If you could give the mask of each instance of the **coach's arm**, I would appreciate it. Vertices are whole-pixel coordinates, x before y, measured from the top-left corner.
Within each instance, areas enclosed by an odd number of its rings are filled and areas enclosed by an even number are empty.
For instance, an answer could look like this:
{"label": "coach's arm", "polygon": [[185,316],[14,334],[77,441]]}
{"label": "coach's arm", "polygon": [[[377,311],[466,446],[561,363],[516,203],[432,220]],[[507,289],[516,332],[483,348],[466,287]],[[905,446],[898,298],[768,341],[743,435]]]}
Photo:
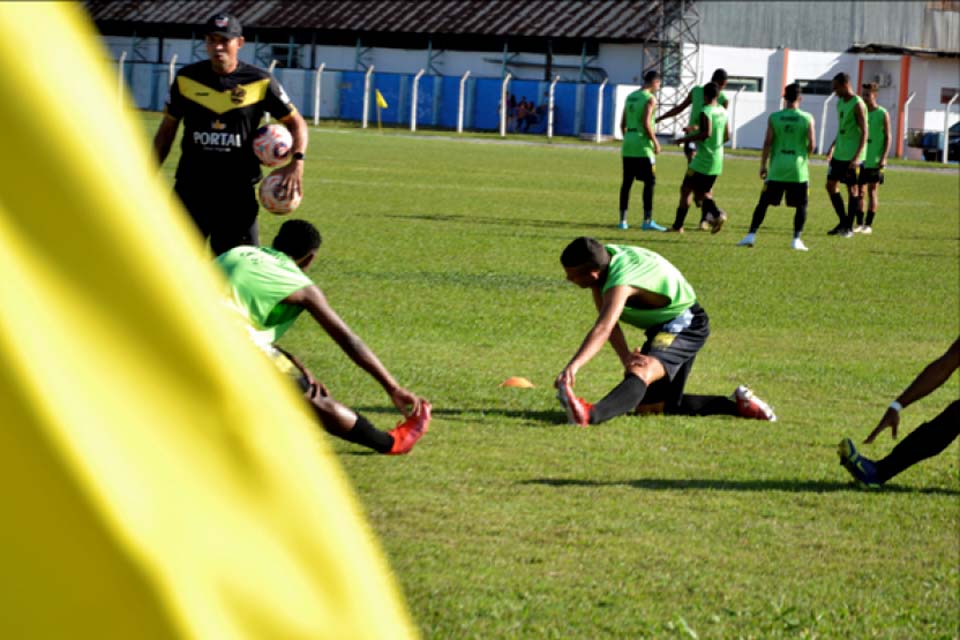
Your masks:
{"label": "coach's arm", "polygon": [[153,140],[153,149],[159,165],[162,165],[169,153],[175,139],[180,120],[164,112],[161,123],[157,130]]}

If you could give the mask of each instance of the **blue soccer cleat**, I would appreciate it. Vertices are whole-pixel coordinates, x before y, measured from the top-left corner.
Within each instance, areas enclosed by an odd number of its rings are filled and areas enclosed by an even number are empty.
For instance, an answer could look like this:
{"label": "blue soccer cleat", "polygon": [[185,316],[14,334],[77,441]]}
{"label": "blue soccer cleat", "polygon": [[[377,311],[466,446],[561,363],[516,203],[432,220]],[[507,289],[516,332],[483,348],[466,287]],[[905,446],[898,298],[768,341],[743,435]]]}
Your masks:
{"label": "blue soccer cleat", "polygon": [[838,444],[838,453],[841,465],[850,473],[859,485],[865,488],[879,488],[882,483],[878,480],[876,467],[873,461],[861,455],[857,450],[853,442],[849,438],[845,438]]}
{"label": "blue soccer cleat", "polygon": [[642,231],[655,231],[662,232],[666,231],[666,227],[662,226],[651,219],[649,220],[644,220],[641,227]]}
{"label": "blue soccer cleat", "polygon": [[625,230],[629,229],[629,226],[626,220],[621,220],[617,226],[619,230]]}

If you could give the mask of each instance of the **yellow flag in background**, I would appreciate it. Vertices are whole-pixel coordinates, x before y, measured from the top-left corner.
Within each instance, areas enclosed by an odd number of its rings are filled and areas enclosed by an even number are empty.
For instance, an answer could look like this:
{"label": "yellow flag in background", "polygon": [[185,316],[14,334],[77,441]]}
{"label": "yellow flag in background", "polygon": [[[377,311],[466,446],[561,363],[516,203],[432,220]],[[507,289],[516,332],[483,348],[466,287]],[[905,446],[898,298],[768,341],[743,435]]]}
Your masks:
{"label": "yellow flag in background", "polygon": [[377,106],[383,109],[388,108],[388,104],[383,96],[379,90],[375,88],[375,93]]}
{"label": "yellow flag in background", "polygon": [[157,175],[141,124],[117,107],[116,84],[81,3],[0,3],[0,58],[6,98],[0,102],[4,139],[0,188],[0,490],[5,519],[0,531],[0,561],[4,575],[0,605],[0,638],[406,638],[415,633],[379,549],[358,512],[347,483],[300,398],[224,314],[218,301],[218,277],[188,220]]}

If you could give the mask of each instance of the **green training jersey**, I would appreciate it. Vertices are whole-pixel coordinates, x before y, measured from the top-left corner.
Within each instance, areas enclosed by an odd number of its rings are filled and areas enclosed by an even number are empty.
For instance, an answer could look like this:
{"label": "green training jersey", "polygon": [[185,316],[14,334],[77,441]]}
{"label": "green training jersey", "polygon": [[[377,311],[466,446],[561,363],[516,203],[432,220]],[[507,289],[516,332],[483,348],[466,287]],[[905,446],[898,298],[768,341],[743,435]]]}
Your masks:
{"label": "green training jersey", "polygon": [[270,248],[249,246],[238,246],[216,257],[216,263],[223,269],[228,281],[226,299],[228,306],[242,317],[255,343],[264,347],[278,340],[291,326],[303,310],[300,306],[282,302],[289,295],[314,283],[288,255]]}
{"label": "green training jersey", "polygon": [[620,320],[641,329],[646,329],[672,320],[696,303],[697,299],[694,290],[677,268],[660,255],[652,251],[638,247],[617,245],[606,245],[605,249],[610,256],[610,261],[605,282],[602,289],[603,293],[616,286],[629,286],[650,291],[664,296],[670,300],[669,304],[665,307],[654,309],[640,309],[626,306],[620,316]]}
{"label": "green training jersey", "polygon": [[773,135],[773,141],[770,153],[770,163],[767,179],[771,181],[793,183],[809,182],[808,163],[808,150],[809,134],[813,120],[810,114],[791,107],[771,114],[769,122]]}
{"label": "green training jersey", "polygon": [[[699,129],[699,117],[703,109],[704,104],[703,95],[703,85],[692,88],[690,95],[691,99],[691,107],[690,118],[688,126],[694,129]],[[717,101],[720,106],[727,108],[728,104],[727,100],[722,92],[717,96]]]}
{"label": "green training jersey", "polygon": [[[655,97],[648,90],[642,89],[631,93],[627,96],[624,109],[626,129],[624,133],[622,147],[622,157],[638,157],[651,158],[655,157],[653,140],[648,136],[646,129],[642,120],[644,112],[648,104]],[[651,130],[653,129],[654,119],[654,114],[652,109],[648,118]]]}
{"label": "green training jersey", "polygon": [[864,105],[863,99],[858,96],[852,96],[849,100],[839,99],[837,104],[838,124],[838,131],[833,155],[833,159],[844,162],[855,161],[862,161],[865,156],[863,150],[858,158],[854,158],[860,139],[861,130],[857,123],[855,114],[857,105]]}
{"label": "green training jersey", "polygon": [[885,150],[884,141],[884,125],[888,111],[884,107],[879,106],[872,111],[867,110],[868,137],[864,159],[864,167],[874,169],[879,167],[881,158]]}
{"label": "green training jersey", "polygon": [[725,109],[718,106],[708,105],[702,108],[702,112],[711,122],[711,135],[704,140],[697,141],[697,148],[696,153],[688,168],[705,175],[718,175],[722,174],[723,156],[723,148],[726,130],[727,116]]}

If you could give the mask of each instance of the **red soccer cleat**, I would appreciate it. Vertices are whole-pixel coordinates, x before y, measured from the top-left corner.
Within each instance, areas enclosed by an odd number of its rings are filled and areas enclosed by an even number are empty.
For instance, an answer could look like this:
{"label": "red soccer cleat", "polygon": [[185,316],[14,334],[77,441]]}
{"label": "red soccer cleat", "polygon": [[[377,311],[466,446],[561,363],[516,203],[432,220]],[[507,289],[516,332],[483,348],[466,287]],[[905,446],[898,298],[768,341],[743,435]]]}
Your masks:
{"label": "red soccer cleat", "polygon": [[570,424],[575,424],[584,427],[589,426],[590,412],[593,405],[580,398],[576,397],[569,385],[563,384],[558,390],[557,397],[565,410]]}
{"label": "red soccer cleat", "polygon": [[773,410],[768,404],[757,397],[746,385],[741,385],[736,388],[733,395],[736,402],[739,414],[742,417],[776,422],[777,418]]}
{"label": "red soccer cleat", "polygon": [[427,402],[423,402],[419,413],[412,415],[404,421],[398,424],[395,429],[389,432],[394,439],[394,443],[388,455],[399,455],[408,453],[428,429],[431,418],[431,405]]}

